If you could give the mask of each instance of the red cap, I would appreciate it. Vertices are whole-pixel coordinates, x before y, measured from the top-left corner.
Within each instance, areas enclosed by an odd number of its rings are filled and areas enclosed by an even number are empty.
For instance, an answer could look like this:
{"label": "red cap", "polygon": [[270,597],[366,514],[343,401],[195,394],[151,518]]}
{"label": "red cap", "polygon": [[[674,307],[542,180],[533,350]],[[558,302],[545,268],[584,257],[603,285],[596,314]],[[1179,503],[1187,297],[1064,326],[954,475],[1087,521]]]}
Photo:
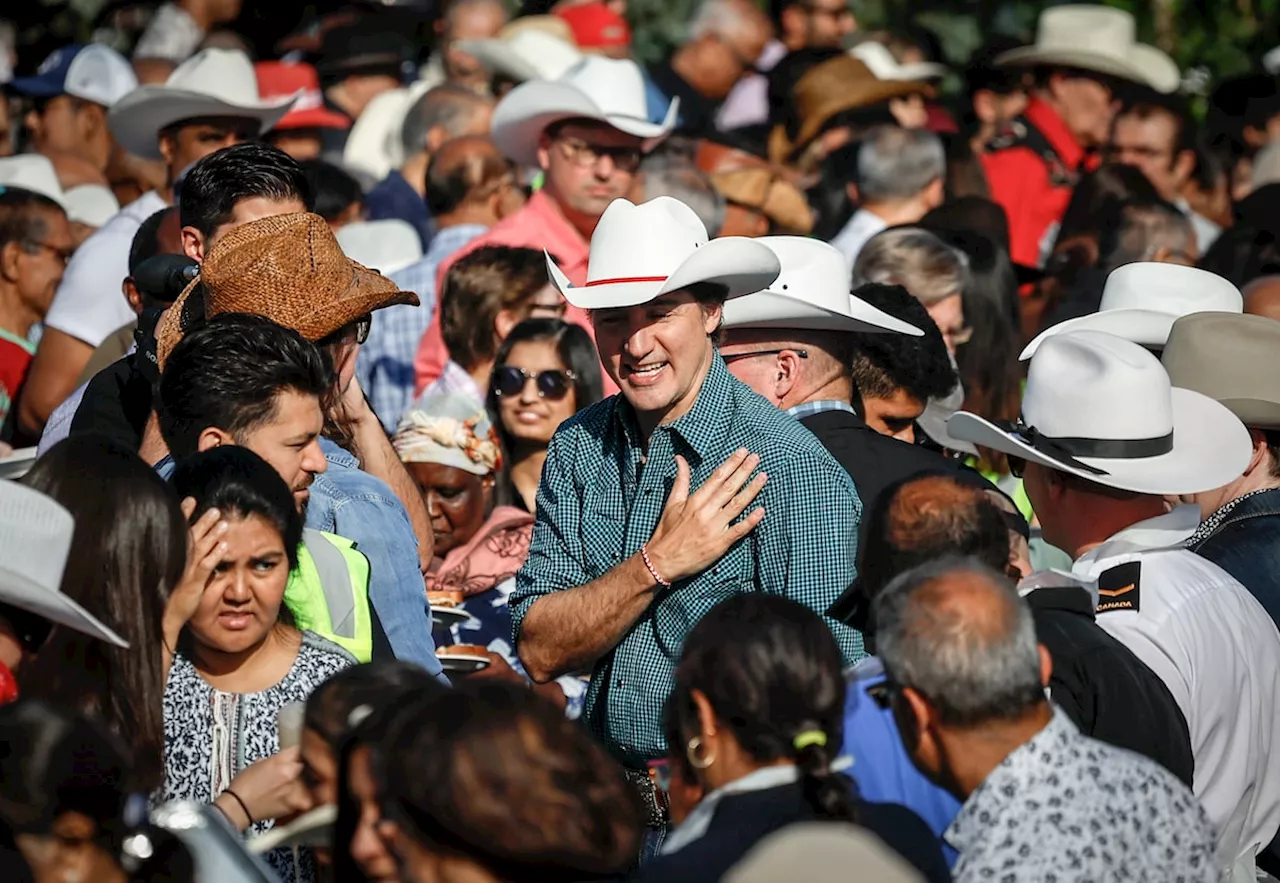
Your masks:
{"label": "red cap", "polygon": [[261,101],[267,102],[298,95],[297,101],[289,111],[273,128],[278,131],[305,128],[348,129],[352,121],[344,115],[325,107],[316,69],[310,64],[275,61],[255,62],[254,67]]}
{"label": "red cap", "polygon": [[568,23],[578,46],[584,49],[603,49],[619,47],[629,47],[631,43],[631,31],[625,19],[611,10],[602,2],[589,2],[562,7],[553,13]]}

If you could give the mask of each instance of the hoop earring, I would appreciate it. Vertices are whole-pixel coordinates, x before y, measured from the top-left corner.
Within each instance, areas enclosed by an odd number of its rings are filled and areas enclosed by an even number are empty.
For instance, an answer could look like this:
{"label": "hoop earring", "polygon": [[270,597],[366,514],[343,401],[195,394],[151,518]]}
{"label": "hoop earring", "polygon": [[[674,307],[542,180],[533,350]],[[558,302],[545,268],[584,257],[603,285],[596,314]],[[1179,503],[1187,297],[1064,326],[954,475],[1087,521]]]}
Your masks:
{"label": "hoop earring", "polygon": [[[694,737],[688,741],[686,749],[686,756],[692,767],[700,770],[708,768],[714,763],[716,758],[714,752],[708,755],[705,751],[701,737]],[[702,754],[701,758],[697,755]]]}

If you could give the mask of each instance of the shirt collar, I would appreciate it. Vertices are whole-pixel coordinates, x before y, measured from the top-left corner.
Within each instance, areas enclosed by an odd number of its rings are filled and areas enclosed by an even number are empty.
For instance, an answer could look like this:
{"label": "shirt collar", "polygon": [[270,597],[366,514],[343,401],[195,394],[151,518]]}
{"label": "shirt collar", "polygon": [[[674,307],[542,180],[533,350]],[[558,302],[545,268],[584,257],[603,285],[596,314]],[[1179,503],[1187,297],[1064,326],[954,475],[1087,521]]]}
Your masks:
{"label": "shirt collar", "polygon": [[1060,115],[1041,99],[1034,97],[1030,99],[1024,114],[1025,118],[1041,132],[1069,170],[1074,171],[1080,168],[1086,156],[1086,152],[1067,127]]}
{"label": "shirt collar", "polygon": [[[736,381],[729,372],[718,352],[713,350],[711,364],[699,390],[694,404],[690,411],[674,421],[656,428],[654,432],[666,430],[678,435],[690,449],[703,458],[716,452],[729,428],[729,422],[725,417],[731,409],[733,385]],[[638,428],[635,422],[635,411],[625,397],[620,396],[620,406],[615,412],[632,444],[639,444]]]}
{"label": "shirt collar", "polygon": [[1008,755],[966,799],[959,812],[944,833],[944,839],[962,854],[975,844],[991,836],[990,819],[993,809],[1039,788],[1042,777],[1053,771],[1051,762],[1081,736],[1078,729],[1064,713],[1054,707],[1052,717],[1043,729]]}
{"label": "shirt collar", "polygon": [[1183,503],[1166,514],[1139,522],[1118,532],[1099,546],[1081,556],[1078,564],[1087,564],[1121,555],[1153,550],[1181,547],[1193,534],[1200,522],[1200,512],[1198,506]]}
{"label": "shirt collar", "polygon": [[321,450],[327,461],[333,464],[350,468],[359,468],[359,461],[352,454],[331,440],[323,436],[318,439]]}
{"label": "shirt collar", "polygon": [[726,797],[770,789],[794,783],[800,779],[799,769],[793,765],[780,765],[761,768],[721,787],[703,798],[680,826],[674,830],[662,845],[662,854],[667,855],[677,852],[704,836],[709,828],[719,803]]}
{"label": "shirt collar", "polygon": [[820,400],[802,403],[786,410],[786,413],[796,419],[800,419],[817,414],[832,411],[839,411],[848,413],[862,421],[856,411],[849,402],[837,400]]}
{"label": "shirt collar", "polygon": [[477,224],[458,224],[437,229],[434,233],[422,260],[440,262],[464,245],[488,230],[485,225]]}
{"label": "shirt collar", "polygon": [[585,267],[589,256],[589,243],[567,219],[556,202],[543,188],[533,194],[523,211],[533,220],[531,227],[536,226],[539,230],[539,240],[545,248],[562,266],[580,264]]}

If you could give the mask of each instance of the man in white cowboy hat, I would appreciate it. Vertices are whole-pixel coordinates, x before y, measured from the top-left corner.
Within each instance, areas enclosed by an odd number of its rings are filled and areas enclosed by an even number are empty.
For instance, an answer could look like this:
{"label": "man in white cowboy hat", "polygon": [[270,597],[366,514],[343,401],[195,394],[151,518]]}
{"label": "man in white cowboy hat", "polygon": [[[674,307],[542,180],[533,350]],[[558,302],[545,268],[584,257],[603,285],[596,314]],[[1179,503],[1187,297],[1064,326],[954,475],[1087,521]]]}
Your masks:
{"label": "man in white cowboy hat", "polygon": [[1004,207],[1009,218],[1012,261],[1025,266],[1040,266],[1050,232],[1062,217],[1078,174],[1096,162],[1089,152],[1106,144],[1116,106],[1115,81],[1140,84],[1162,93],[1174,92],[1181,83],[1176,64],[1159,49],[1135,42],[1135,20],[1129,12],[1098,5],[1070,4],[1046,9],[1039,17],[1035,44],[1006,52],[994,59],[997,65],[1032,69],[1035,80],[1031,98],[1023,115],[1000,131],[982,156],[993,199]]}
{"label": "man in white cowboy hat", "polygon": [[1162,355],[1162,362],[1174,385],[1198,391],[1222,403],[1248,427],[1254,453],[1242,474],[1220,487],[1185,497],[1182,501],[1198,505],[1203,520],[1187,546],[1231,573],[1255,595],[1276,621],[1280,623],[1280,511],[1280,388],[1273,367],[1275,354],[1280,351],[1280,322],[1263,317],[1225,313],[1199,313],[1176,320]]}
{"label": "man in white cowboy hat", "polygon": [[[580,285],[586,280],[589,243],[600,217],[611,202],[628,194],[642,157],[668,136],[674,127],[680,101],[673,100],[661,125],[648,122],[644,76],[635,62],[588,55],[557,81],[526,81],[506,95],[494,110],[490,135],[505,155],[520,166],[540,168],[545,181],[522,210],[511,215],[441,264],[437,274],[437,291],[454,260],[477,247],[492,245],[541,248],[556,256],[570,281]],[[417,387],[422,388],[440,376],[447,358],[437,314],[422,342],[415,367]],[[571,306],[565,318],[590,329],[585,313]]]}
{"label": "man in white cowboy hat", "polygon": [[1248,431],[1225,406],[1198,392],[1176,387],[1154,356],[1137,344],[1097,331],[1079,331],[1047,338],[1031,360],[1020,421],[1001,425],[964,411],[951,417],[948,429],[955,436],[1008,454],[1014,474],[1021,474],[1046,540],[1074,557],[1074,575],[1097,583],[1097,623],[1128,647],[1165,681],[1186,718],[1195,762],[1194,790],[1218,831],[1220,860],[1252,880],[1253,855],[1272,840],[1280,824],[1280,767],[1273,762],[1280,735],[1280,633],[1258,601],[1230,574],[1181,546],[1200,522],[1199,508],[1183,505],[1166,514],[1165,496],[1199,494],[1235,480],[1247,469],[1253,450]]}
{"label": "man in white cowboy hat", "polygon": [[856,393],[852,370],[858,338],[865,332],[922,337],[923,331],[849,293],[850,270],[842,255],[829,244],[803,237],[773,236],[756,239],[776,253],[782,269],[777,279],[764,290],[725,303],[721,355],[733,375],[809,429],[852,477],[863,507],[870,507],[882,489],[898,480],[923,471],[949,469],[949,462],[932,451],[882,434],[869,427],[853,404]]}
{"label": "man in white cowboy hat", "polygon": [[173,202],[173,186],[185,169],[208,154],[267,132],[295,102],[292,97],[272,102],[261,102],[252,63],[243,52],[208,48],[179,65],[163,85],[143,85],[114,103],[107,119],[118,144],[139,157],[165,161],[168,181],[162,190],[148,192],[121,211],[82,245],[70,264],[47,317],[44,332],[20,406],[20,420],[27,431],[38,434],[54,408],[74,390],[77,379],[95,348],[110,334],[134,318],[119,291],[120,280],[127,276],[127,258],[132,239],[143,220]]}
{"label": "man in white cowboy hat", "polygon": [[[684,635],[715,603],[743,590],[784,594],[822,613],[852,581],[860,504],[850,478],[810,433],[731,376],[713,345],[725,300],[768,288],[781,269],[775,253],[757,241],[732,236],[711,241],[691,208],[661,196],[638,206],[620,198],[608,208],[594,233],[586,283],[576,287],[549,258],[553,283],[570,302],[590,312],[602,361],[622,391],[563,424],[552,440],[541,483],[531,550],[510,600],[514,643],[529,675],[541,682],[575,670],[594,672],[583,715],[592,729],[629,769],[662,827],[645,765],[683,746],[665,746],[661,726],[662,707]],[[847,663],[863,656],[860,635],[847,626],[828,620]]]}
{"label": "man in white cowboy hat", "polygon": [[1106,332],[1157,352],[1163,348],[1174,324],[1180,317],[1202,312],[1240,314],[1243,307],[1242,293],[1229,281],[1208,271],[1176,264],[1142,261],[1119,266],[1107,276],[1098,312],[1065,320],[1044,330],[1026,346],[1020,356],[1020,360],[1029,360],[1046,340],[1064,334],[1082,330]]}
{"label": "man in white cowboy hat", "polygon": [[0,484],[0,704],[17,698],[16,674],[24,660],[37,654],[54,625],[61,625],[122,648],[130,646],[126,641],[61,592],[61,580],[71,547],[75,525],[70,513],[58,503],[37,491],[5,479]]}

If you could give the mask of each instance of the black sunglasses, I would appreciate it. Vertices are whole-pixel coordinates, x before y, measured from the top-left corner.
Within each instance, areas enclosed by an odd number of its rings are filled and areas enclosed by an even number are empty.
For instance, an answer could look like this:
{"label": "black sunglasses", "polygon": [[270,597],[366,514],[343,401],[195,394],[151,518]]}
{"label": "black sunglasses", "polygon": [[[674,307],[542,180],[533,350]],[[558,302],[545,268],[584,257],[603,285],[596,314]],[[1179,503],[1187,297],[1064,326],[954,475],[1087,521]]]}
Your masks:
{"label": "black sunglasses", "polygon": [[26,653],[34,655],[39,652],[47,641],[54,624],[50,621],[33,613],[5,604],[0,604],[0,617],[7,621],[14,635]]}
{"label": "black sunglasses", "polygon": [[573,372],[557,370],[548,370],[532,373],[511,365],[502,365],[494,368],[492,386],[498,396],[516,396],[523,390],[528,380],[534,380],[539,397],[557,401],[562,400],[570,391],[576,376]]}
{"label": "black sunglasses", "polygon": [[1027,463],[1026,459],[1017,457],[1011,455],[1007,455],[1007,460],[1010,472],[1013,477],[1019,479],[1023,478]]}

